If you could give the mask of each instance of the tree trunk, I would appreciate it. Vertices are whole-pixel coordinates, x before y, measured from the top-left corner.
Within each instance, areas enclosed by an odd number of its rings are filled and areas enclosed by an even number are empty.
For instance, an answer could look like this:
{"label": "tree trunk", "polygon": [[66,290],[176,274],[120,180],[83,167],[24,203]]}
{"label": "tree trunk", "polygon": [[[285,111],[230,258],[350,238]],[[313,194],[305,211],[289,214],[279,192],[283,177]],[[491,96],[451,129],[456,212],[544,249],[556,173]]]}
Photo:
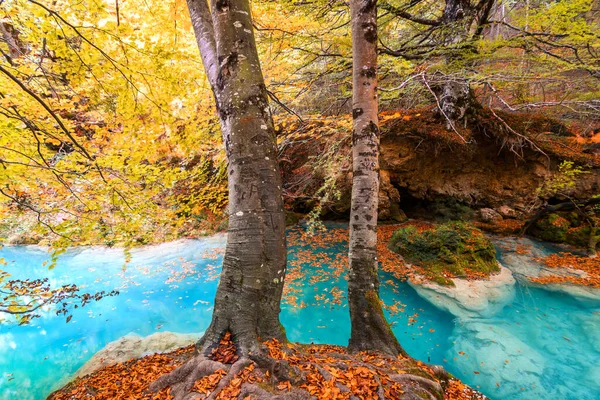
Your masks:
{"label": "tree trunk", "polygon": [[27,47],[23,44],[19,38],[19,33],[14,27],[11,23],[7,22],[0,21],[0,31],[3,41],[7,44],[9,52],[7,55],[3,53],[8,62],[13,66],[13,61],[22,56],[27,54]]}
{"label": "tree trunk", "polygon": [[598,241],[598,228],[593,220],[593,219],[590,218],[590,234],[588,240],[587,252],[589,257],[593,258],[597,257],[597,251],[596,249]]}
{"label": "tree trunk", "polygon": [[[440,111],[442,115],[446,120],[447,130],[455,130],[458,122],[463,120],[470,110],[473,104],[477,102],[473,95],[468,80],[461,77],[455,77],[447,76],[442,84],[436,86]],[[447,0],[441,20],[443,40],[443,46],[453,46],[464,42],[469,39],[469,35],[472,23],[475,17],[475,12],[470,0]],[[460,50],[456,50],[456,54],[452,54],[446,57],[446,61],[449,65],[463,57],[460,54]]]}
{"label": "tree trunk", "polygon": [[455,130],[458,123],[463,120],[471,110],[473,105],[477,102],[472,93],[469,82],[465,79],[458,77],[445,77],[443,83],[437,87],[437,93],[440,112],[446,121],[446,129],[451,130]]}
{"label": "tree trunk", "polygon": [[228,162],[229,218],[228,237],[221,276],[216,296],[212,322],[197,347],[202,354],[208,354],[228,330],[231,334],[242,356],[258,348],[259,340],[274,338],[285,340],[285,333],[279,320],[280,304],[286,267],[285,219],[281,189],[282,185],[277,156],[275,132],[253,33],[249,2],[245,0],[212,0],[210,16],[206,0],[188,0],[189,9],[205,69],[215,96]]}
{"label": "tree trunk", "polygon": [[377,13],[376,0],[352,0],[350,4],[351,14],[353,58],[353,115],[354,123],[352,136],[353,144],[353,179],[351,208],[349,261],[350,267],[348,293],[351,321],[351,334],[349,345],[350,351],[378,350],[392,355],[405,354],[385,318],[379,296],[378,264],[376,248],[377,242],[377,219],[379,180],[379,143],[377,81],[376,73],[377,61]]}

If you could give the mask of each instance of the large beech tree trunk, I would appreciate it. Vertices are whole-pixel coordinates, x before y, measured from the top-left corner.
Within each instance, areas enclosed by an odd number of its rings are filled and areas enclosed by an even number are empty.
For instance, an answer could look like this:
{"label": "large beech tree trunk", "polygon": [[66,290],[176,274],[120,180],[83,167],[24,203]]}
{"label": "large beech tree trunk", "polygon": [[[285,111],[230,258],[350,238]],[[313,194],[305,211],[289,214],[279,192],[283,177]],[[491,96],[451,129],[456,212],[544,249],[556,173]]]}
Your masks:
{"label": "large beech tree trunk", "polygon": [[206,0],[187,0],[204,66],[215,96],[228,163],[229,213],[228,237],[221,276],[216,296],[212,322],[198,345],[200,353],[206,354],[215,346],[227,331],[231,333],[240,353],[246,355],[258,348],[259,339],[285,339],[285,334],[279,320],[280,304],[286,267],[285,219],[281,189],[282,185],[277,156],[275,132],[253,33],[249,2],[245,0],[211,0],[210,12]]}
{"label": "large beech tree trunk", "polygon": [[353,60],[353,115],[354,123],[352,137],[353,149],[353,179],[351,208],[349,262],[350,266],[348,294],[351,320],[351,335],[349,346],[350,351],[378,350],[392,355],[405,354],[385,318],[379,296],[378,264],[376,248],[377,242],[377,218],[379,183],[379,143],[377,81],[377,13],[376,0],[351,0],[350,5],[351,13]]}

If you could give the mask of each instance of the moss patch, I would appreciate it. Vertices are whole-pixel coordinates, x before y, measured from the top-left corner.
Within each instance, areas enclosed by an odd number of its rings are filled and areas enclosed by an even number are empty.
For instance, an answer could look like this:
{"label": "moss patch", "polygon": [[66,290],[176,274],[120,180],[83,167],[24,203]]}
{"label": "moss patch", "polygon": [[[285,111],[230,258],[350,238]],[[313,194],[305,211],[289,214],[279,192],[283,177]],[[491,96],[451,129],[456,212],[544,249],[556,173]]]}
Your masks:
{"label": "moss patch", "polygon": [[444,197],[433,200],[427,207],[427,210],[436,220],[441,221],[464,220],[469,220],[473,218],[474,212],[468,205],[455,198],[449,197]]}
{"label": "moss patch", "polygon": [[286,210],[285,213],[285,222],[287,227],[293,226],[297,225],[300,220],[303,216],[302,214]]}
{"label": "moss patch", "polygon": [[577,212],[563,212],[561,213],[552,213],[537,221],[529,231],[531,235],[543,240],[558,243],[564,243],[580,247],[586,247],[589,239],[590,227]]}
{"label": "moss patch", "polygon": [[389,248],[393,251],[400,254],[409,262],[423,268],[427,278],[441,285],[453,285],[451,277],[470,278],[482,278],[500,270],[496,260],[496,252],[494,246],[481,231],[470,224],[458,221],[451,221],[420,232],[415,226],[408,226],[398,229],[392,236],[389,243]]}

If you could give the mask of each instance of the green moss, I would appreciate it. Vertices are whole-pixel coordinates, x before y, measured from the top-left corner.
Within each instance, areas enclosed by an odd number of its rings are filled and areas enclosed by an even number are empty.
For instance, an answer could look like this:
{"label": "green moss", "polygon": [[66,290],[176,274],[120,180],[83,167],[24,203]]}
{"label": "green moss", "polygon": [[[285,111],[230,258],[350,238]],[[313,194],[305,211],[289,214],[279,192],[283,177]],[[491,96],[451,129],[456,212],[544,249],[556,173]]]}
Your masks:
{"label": "green moss", "polygon": [[570,244],[576,246],[583,247],[587,246],[589,238],[590,230],[589,226],[577,212],[564,212],[562,213],[552,213],[537,221],[529,231],[531,235],[543,240],[551,242]]}
{"label": "green moss", "polygon": [[300,220],[302,216],[302,214],[297,213],[289,211],[285,211],[285,222],[288,227],[297,225]]}
{"label": "green moss", "polygon": [[588,244],[590,233],[590,229],[589,225],[582,225],[584,226],[577,227],[569,230],[566,235],[566,243],[582,247],[586,247]]}
{"label": "green moss", "polygon": [[289,341],[287,337],[287,333],[285,327],[280,322],[279,326],[280,330],[280,336],[284,338],[286,343],[289,343]]}
{"label": "green moss", "polygon": [[566,225],[561,223],[558,219],[556,214],[552,214],[539,220],[535,223],[535,227],[531,229],[531,233],[535,236],[543,240],[552,242],[563,243],[566,241],[566,235],[569,227],[568,220]]}
{"label": "green moss", "polygon": [[427,211],[439,221],[466,220],[472,219],[474,212],[469,206],[454,198],[450,197],[443,197],[434,199],[427,207]]}
{"label": "green moss", "polygon": [[432,229],[419,232],[417,228],[413,226],[403,227],[394,233],[388,246],[391,250],[400,254],[409,262],[420,266],[426,270],[429,279],[441,285],[453,285],[452,281],[444,275],[448,272],[457,277],[466,276],[467,270],[488,275],[500,270],[495,258],[496,252],[494,246],[481,231],[470,224],[458,221],[452,221],[447,223],[439,225]]}
{"label": "green moss", "polygon": [[390,337],[395,338],[395,336],[389,323],[385,317],[382,306],[381,301],[377,292],[372,290],[366,292],[366,300],[371,306],[370,312],[375,312],[379,314],[381,318],[385,323],[385,327],[389,333]]}
{"label": "green moss", "polygon": [[394,202],[392,202],[390,206],[390,219],[397,222],[402,223],[407,222],[408,218],[405,213],[400,207],[398,203]]}

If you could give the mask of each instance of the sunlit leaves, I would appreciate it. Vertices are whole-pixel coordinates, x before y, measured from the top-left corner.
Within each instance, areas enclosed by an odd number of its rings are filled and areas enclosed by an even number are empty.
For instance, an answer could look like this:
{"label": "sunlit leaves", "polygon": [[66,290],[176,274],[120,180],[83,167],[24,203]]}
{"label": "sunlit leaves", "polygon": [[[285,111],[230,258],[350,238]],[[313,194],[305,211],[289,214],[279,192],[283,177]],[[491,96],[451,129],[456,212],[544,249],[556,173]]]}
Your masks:
{"label": "sunlit leaves", "polygon": [[[57,125],[55,119],[29,95],[0,73],[0,186],[8,200],[2,213],[12,219],[32,218],[38,222],[38,233],[49,238],[56,247],[77,243],[135,244],[167,239],[188,222],[191,214],[178,212],[177,200],[193,195],[195,216],[220,213],[226,200],[223,169],[224,158],[220,153],[220,139],[207,85],[189,24],[185,1],[152,3],[133,0],[121,3],[118,22],[114,3],[58,1],[51,4],[25,0],[2,2],[3,21],[16,29],[26,48],[20,55],[0,62],[32,92],[39,96],[92,157],[88,160]],[[193,194],[183,186],[191,181],[210,183],[211,190]],[[10,49],[0,40],[0,47],[6,54]],[[190,166],[190,161],[199,157],[203,160]]]}

